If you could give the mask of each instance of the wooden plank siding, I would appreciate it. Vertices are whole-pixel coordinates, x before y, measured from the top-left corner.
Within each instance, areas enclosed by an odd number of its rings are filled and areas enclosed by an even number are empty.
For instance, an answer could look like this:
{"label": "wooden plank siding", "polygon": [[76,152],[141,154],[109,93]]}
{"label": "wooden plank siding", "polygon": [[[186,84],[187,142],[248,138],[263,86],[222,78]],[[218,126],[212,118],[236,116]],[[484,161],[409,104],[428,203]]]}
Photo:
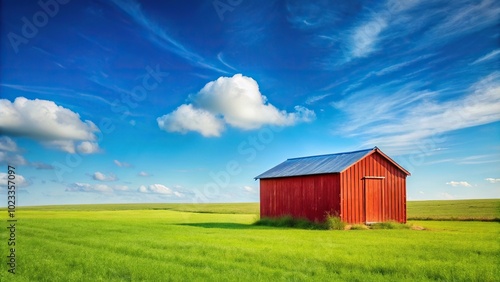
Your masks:
{"label": "wooden plank siding", "polygon": [[[367,222],[366,212],[375,213],[370,216],[378,221],[385,221],[392,220],[403,223],[406,223],[406,174],[380,154],[375,151],[350,167],[340,174],[341,198],[341,219],[349,223],[363,223]],[[367,193],[380,200],[378,202],[380,206],[376,207],[370,206],[372,210],[366,211],[367,203]],[[370,185],[366,185],[366,181],[380,181],[380,194],[371,191],[367,192],[366,189],[377,189],[378,184]],[[367,177],[383,177],[383,179],[364,179]]]}
{"label": "wooden plank siding", "polygon": [[335,214],[340,214],[340,191],[339,174],[321,174],[319,175],[312,175],[288,177],[265,179],[260,180],[260,209],[261,218],[268,217],[278,217],[288,215],[300,218],[306,218],[313,221],[324,221],[326,213]]}

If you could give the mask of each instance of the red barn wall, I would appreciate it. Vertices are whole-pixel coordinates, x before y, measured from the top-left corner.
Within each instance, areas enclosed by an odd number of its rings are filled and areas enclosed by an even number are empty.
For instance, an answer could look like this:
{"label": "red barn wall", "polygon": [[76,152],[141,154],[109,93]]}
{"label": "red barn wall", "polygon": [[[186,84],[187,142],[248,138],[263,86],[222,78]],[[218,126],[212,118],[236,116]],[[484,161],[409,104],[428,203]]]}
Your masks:
{"label": "red barn wall", "polygon": [[324,221],[326,213],[335,214],[340,214],[340,197],[339,174],[321,174],[319,175],[313,175],[289,177],[266,179],[260,179],[260,212],[261,218],[266,217],[278,217],[286,215],[291,215],[295,217],[303,217],[313,221]]}
{"label": "red barn wall", "polygon": [[[340,174],[341,198],[341,219],[349,223],[362,223],[366,222],[365,184],[381,190],[381,195],[376,199],[381,199],[380,207],[370,208],[370,214],[369,219],[376,218],[376,221],[383,221],[394,220],[402,223],[406,223],[406,174],[380,154],[375,152],[370,155],[362,159]],[[381,176],[386,177],[383,179],[364,179],[365,176]],[[380,181],[380,183],[364,183],[368,181]]]}

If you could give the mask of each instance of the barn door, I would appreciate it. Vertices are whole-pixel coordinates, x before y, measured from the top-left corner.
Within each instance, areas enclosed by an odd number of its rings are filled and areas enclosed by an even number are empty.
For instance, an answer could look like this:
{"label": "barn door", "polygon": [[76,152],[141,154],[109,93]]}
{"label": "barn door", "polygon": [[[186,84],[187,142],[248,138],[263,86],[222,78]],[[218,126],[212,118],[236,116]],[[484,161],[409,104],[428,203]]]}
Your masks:
{"label": "barn door", "polygon": [[365,219],[366,223],[380,222],[383,221],[383,199],[382,188],[383,178],[364,178],[365,190]]}

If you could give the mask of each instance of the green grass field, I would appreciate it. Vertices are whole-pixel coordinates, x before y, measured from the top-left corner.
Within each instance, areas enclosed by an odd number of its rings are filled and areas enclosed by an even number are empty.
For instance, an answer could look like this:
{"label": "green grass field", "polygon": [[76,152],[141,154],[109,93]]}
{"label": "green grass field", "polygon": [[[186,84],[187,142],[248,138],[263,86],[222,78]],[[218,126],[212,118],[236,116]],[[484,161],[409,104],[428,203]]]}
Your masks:
{"label": "green grass field", "polygon": [[[466,221],[410,221],[414,225],[424,226],[427,230],[362,230],[336,231],[277,228],[251,225],[257,218],[258,204],[207,204],[199,205],[177,204],[97,205],[26,207],[18,208],[16,238],[17,272],[14,276],[7,272],[7,265],[2,263],[0,281],[250,281],[427,281],[431,280],[450,281],[497,281],[500,276],[500,224],[496,222]],[[474,200],[449,202],[444,201],[408,202],[408,217],[459,218],[463,217],[500,218],[500,200]],[[4,260],[7,254],[7,232],[2,232],[0,239]]]}

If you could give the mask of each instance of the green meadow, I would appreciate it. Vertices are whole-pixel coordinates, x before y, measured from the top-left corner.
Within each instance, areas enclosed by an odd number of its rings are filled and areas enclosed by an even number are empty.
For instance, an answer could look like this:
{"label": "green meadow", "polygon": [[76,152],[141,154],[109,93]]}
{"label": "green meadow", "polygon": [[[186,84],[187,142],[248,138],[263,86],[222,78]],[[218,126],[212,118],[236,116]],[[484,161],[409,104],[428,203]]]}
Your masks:
{"label": "green meadow", "polygon": [[[410,220],[409,224],[421,226],[426,230],[398,229],[357,230],[339,231],[294,229],[251,225],[258,217],[258,204],[140,204],[19,207],[17,212],[16,247],[16,275],[9,274],[6,262],[8,232],[1,232],[0,242],[4,259],[0,273],[0,281],[497,281],[500,276],[500,223],[494,220],[500,218],[500,200],[466,200],[460,201],[408,202],[408,217],[421,220]],[[458,219],[470,221],[454,221]]]}

